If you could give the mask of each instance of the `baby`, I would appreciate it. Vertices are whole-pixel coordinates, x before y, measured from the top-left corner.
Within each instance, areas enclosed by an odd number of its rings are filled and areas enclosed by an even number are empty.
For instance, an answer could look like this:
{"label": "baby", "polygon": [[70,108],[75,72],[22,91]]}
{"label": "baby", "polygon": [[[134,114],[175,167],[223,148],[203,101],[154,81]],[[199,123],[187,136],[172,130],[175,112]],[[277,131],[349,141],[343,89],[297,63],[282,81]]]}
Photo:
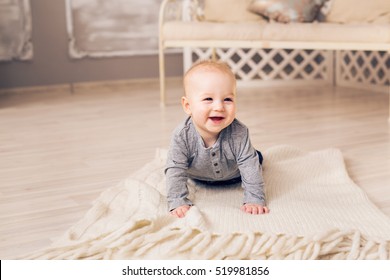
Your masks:
{"label": "baby", "polygon": [[266,205],[261,164],[263,159],[261,153],[255,150],[250,141],[248,128],[236,119],[236,79],[229,67],[224,63],[212,61],[203,61],[192,66],[184,76],[184,87],[185,95],[181,100],[183,109],[190,116],[174,132],[169,149],[166,170],[168,207],[171,214],[179,218],[183,217],[193,204],[188,198],[187,179],[203,182],[201,183],[221,186],[241,182],[244,190],[244,198],[241,210],[250,214],[261,214],[270,212]]}

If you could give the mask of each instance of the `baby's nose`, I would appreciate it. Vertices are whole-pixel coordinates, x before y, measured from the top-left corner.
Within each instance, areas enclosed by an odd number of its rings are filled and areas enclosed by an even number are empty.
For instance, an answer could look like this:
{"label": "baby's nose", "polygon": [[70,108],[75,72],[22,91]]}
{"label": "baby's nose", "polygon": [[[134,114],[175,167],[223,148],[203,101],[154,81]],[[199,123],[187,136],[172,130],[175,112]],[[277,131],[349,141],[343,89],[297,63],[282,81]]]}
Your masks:
{"label": "baby's nose", "polygon": [[219,100],[215,100],[213,103],[214,110],[223,110],[224,108],[224,106],[223,101]]}

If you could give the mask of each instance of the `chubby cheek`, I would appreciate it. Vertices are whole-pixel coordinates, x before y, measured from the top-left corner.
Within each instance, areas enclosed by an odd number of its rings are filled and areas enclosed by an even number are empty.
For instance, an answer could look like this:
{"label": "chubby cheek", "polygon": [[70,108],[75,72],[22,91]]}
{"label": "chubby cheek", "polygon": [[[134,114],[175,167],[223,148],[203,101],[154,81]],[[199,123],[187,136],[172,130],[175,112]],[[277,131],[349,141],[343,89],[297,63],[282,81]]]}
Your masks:
{"label": "chubby cheek", "polygon": [[232,106],[228,106],[226,109],[226,112],[227,110],[229,116],[233,118],[235,118],[236,112],[236,106],[234,105],[230,105]]}
{"label": "chubby cheek", "polygon": [[210,111],[206,106],[194,106],[192,112],[193,110],[193,113],[200,117],[207,118]]}

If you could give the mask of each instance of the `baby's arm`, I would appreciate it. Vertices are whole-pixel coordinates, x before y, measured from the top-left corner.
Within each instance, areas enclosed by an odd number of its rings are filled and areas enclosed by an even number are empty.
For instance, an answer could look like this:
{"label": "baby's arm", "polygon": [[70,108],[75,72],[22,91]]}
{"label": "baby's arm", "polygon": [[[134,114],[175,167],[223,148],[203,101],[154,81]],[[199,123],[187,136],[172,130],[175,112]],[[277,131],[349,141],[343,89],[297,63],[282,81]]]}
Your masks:
{"label": "baby's arm", "polygon": [[180,206],[170,211],[170,213],[171,215],[176,217],[179,218],[183,218],[188,210],[189,210],[191,206],[189,205],[184,205]]}
{"label": "baby's arm", "polygon": [[188,178],[187,173],[189,162],[188,153],[187,148],[186,141],[180,133],[174,133],[168,154],[167,163],[165,171],[166,177],[167,194],[168,208],[170,214],[176,217],[181,218],[185,216],[185,214],[193,204],[188,198],[189,193],[187,183]]}
{"label": "baby's arm", "polygon": [[260,204],[248,203],[241,206],[241,210],[247,213],[256,215],[259,214],[265,214],[269,213],[269,208]]}
{"label": "baby's arm", "polygon": [[247,128],[245,129],[236,140],[235,151],[238,168],[239,168],[242,180],[242,186],[244,190],[244,196],[243,205],[241,206],[241,210],[250,214],[265,214],[269,212],[269,210],[266,206],[266,199],[264,189],[264,179],[262,173],[262,167],[260,163],[263,161],[259,159],[259,154],[252,145],[249,136],[249,132]]}

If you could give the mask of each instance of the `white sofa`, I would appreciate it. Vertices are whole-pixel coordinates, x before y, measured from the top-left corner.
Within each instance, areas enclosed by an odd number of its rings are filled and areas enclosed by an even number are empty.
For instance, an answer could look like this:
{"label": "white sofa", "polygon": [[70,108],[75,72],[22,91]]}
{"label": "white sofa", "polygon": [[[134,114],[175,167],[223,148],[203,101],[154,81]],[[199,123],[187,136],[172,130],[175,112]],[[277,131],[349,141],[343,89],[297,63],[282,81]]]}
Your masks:
{"label": "white sofa", "polygon": [[[160,75],[160,93],[161,103],[165,104],[165,67],[164,58],[165,50],[169,48],[184,48],[188,47],[217,48],[299,49],[322,50],[358,50],[385,51],[390,55],[390,0],[327,0],[330,6],[324,22],[296,22],[286,23],[275,20],[266,20],[260,15],[247,10],[252,0],[165,0],[161,3],[159,23],[159,53]],[[284,0],[270,0],[270,2],[276,2]],[[324,0],[311,0],[313,1],[326,1]],[[299,0],[302,2],[310,0]],[[347,6],[353,4],[352,8]]]}

